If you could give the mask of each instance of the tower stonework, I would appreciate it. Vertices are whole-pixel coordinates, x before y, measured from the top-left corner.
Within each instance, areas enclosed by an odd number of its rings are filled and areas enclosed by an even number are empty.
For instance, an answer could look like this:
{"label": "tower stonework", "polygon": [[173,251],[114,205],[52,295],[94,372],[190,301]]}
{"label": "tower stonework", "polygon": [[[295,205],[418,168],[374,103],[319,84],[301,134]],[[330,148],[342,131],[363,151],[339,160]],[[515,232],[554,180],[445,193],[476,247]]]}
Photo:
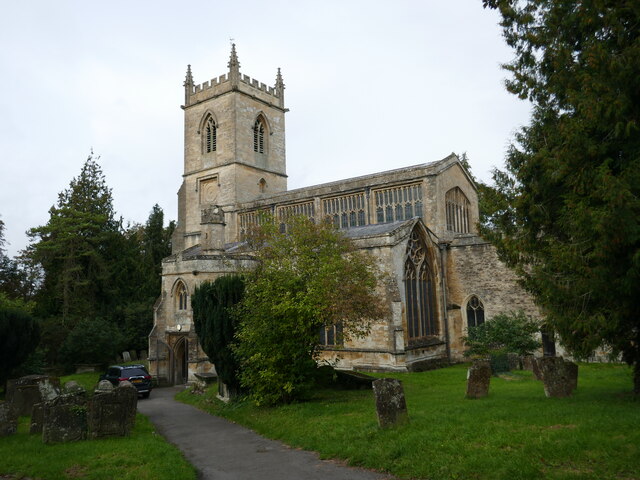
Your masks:
{"label": "tower stonework", "polygon": [[200,243],[201,227],[200,222],[202,209],[218,205],[227,214],[224,244],[233,241],[231,231],[235,230],[234,218],[231,214],[237,204],[249,202],[287,189],[285,133],[284,83],[278,68],[275,86],[269,87],[241,73],[235,45],[233,45],[228,65],[229,71],[225,74],[199,85],[195,85],[190,65],[185,79],[184,130],[184,163],[183,184],[179,193],[178,228],[174,237],[174,253]]}

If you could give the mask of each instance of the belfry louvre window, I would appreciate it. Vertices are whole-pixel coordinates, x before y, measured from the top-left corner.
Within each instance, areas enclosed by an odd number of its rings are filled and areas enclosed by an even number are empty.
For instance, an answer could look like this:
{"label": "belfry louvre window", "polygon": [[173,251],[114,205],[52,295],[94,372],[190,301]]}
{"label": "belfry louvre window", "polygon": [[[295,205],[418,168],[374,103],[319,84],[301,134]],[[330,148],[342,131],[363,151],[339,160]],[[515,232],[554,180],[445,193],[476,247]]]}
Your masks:
{"label": "belfry louvre window", "polygon": [[376,190],[374,191],[375,199],[376,217],[377,223],[386,223],[401,220],[406,220],[415,217],[422,217],[423,213],[422,190],[421,184],[415,184]]}
{"label": "belfry louvre window", "polygon": [[209,116],[206,122],[205,129],[205,152],[208,153],[216,151],[217,147],[217,125],[216,127],[213,117]]}
{"label": "belfry louvre window", "polygon": [[445,196],[446,212],[446,218],[447,230],[459,233],[469,233],[470,229],[469,212],[469,208],[470,202],[459,187],[455,187],[446,192]]}
{"label": "belfry louvre window", "polygon": [[475,327],[480,325],[484,323],[484,308],[483,304],[477,296],[473,295],[468,301],[466,310],[467,318],[467,323],[468,327]]}
{"label": "belfry louvre window", "polygon": [[261,153],[265,153],[265,122],[263,117],[259,116],[256,120],[254,126],[254,152]]}
{"label": "belfry louvre window", "polygon": [[429,257],[426,244],[420,234],[414,230],[410,236],[406,252],[405,273],[406,314],[409,345],[418,345],[427,340],[429,336],[437,335],[438,331],[436,315],[435,284],[432,266],[429,261]]}
{"label": "belfry louvre window", "polygon": [[342,228],[344,229],[353,227],[366,225],[366,206],[365,193],[359,193],[326,199],[322,201],[324,216],[329,218],[336,228]]}

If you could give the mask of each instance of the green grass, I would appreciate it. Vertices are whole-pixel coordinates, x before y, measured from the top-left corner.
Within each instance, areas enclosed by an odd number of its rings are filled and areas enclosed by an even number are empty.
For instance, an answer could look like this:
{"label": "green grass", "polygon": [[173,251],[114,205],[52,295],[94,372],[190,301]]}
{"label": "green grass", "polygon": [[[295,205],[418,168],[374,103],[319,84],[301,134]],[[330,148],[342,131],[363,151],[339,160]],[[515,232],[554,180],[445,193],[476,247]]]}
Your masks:
{"label": "green grass", "polygon": [[29,435],[29,417],[21,417],[17,434],[8,437],[0,438],[0,474],[13,474],[19,478],[26,476],[37,479],[54,480],[76,478],[91,480],[157,480],[196,479],[196,472],[176,448],[169,444],[155,432],[153,426],[145,416],[138,414],[133,432],[129,437],[110,438],[49,445],[42,443],[41,435]]}
{"label": "green grass", "polygon": [[372,392],[320,390],[311,401],[272,408],[260,408],[247,401],[225,405],[215,399],[215,385],[203,396],[193,395],[186,391],[177,395],[180,400],[249,427],[268,437],[280,440],[292,446],[320,452],[321,457],[346,459],[349,464],[385,471],[403,478],[456,479],[640,479],[640,404],[631,393],[631,370],[623,365],[580,365],[579,388],[572,397],[564,399],[546,399],[541,382],[534,381],[530,372],[514,372],[509,379],[492,378],[489,398],[478,400],[464,399],[467,366],[462,365],[423,373],[377,375],[402,379],[405,390],[410,420],[408,425],[388,430],[378,429]]}
{"label": "green grass", "polygon": [[[29,435],[29,417],[21,417],[17,434],[0,438],[0,475],[12,474],[19,478],[25,476],[40,480],[74,479],[99,480],[196,480],[196,471],[184,458],[178,449],[170,444],[160,435],[156,433],[154,427],[144,415],[137,414],[135,426],[130,436],[126,437],[81,441],[62,444],[45,445],[42,441],[42,435]],[[61,385],[73,379],[87,389],[88,394],[91,395],[101,373],[85,373],[61,377]]]}

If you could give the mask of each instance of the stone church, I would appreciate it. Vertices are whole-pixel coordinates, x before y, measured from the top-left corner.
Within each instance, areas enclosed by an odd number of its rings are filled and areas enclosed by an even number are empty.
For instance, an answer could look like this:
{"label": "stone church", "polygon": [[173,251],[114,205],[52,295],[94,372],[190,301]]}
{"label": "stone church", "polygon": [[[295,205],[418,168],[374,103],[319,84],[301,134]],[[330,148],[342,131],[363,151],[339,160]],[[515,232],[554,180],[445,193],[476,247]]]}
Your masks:
{"label": "stone church", "polygon": [[496,314],[522,309],[531,315],[538,315],[530,297],[517,285],[515,275],[498,260],[494,248],[477,235],[478,207],[477,188],[454,153],[435,161],[294,190],[287,190],[285,143],[285,108],[283,80],[279,68],[273,88],[241,73],[235,46],[231,50],[227,73],[201,84],[195,84],[189,65],[184,84],[184,178],[178,193],[178,223],[174,234],[172,255],[162,261],[162,292],[154,307],[154,326],[149,336],[150,371],[162,381],[172,384],[189,382],[195,373],[205,373],[214,369],[200,346],[193,325],[190,298],[198,283],[252,267],[254,259],[243,247],[243,234],[268,212],[284,226],[290,215],[305,215],[315,221],[329,219],[361,248],[373,254],[390,279],[379,289],[391,306],[388,317],[378,320],[367,337],[342,344],[333,327],[319,333],[323,347],[322,358],[347,369],[413,371],[462,359],[464,347],[461,340],[468,327],[486,321]]}

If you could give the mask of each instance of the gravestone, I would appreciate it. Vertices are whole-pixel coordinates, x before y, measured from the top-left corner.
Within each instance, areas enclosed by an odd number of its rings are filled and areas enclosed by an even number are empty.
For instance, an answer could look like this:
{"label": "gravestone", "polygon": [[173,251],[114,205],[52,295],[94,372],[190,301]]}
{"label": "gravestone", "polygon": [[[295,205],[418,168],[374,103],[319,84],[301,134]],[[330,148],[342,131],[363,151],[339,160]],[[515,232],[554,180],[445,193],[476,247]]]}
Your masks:
{"label": "gravestone", "polygon": [[561,398],[570,396],[577,385],[577,377],[578,369],[577,365],[572,362],[566,361],[561,357],[552,357],[548,356],[539,358],[537,360],[538,365],[544,386],[545,395],[548,397]]}
{"label": "gravestone", "polygon": [[486,360],[474,360],[467,373],[467,383],[466,398],[475,399],[486,397],[489,391],[490,381],[492,373],[490,362]]}
{"label": "gravestone", "polygon": [[542,381],[542,374],[538,361],[539,360],[537,357],[533,357],[532,362],[532,366],[531,370],[533,374],[534,379],[541,381]]}
{"label": "gravestone", "polygon": [[42,402],[42,398],[39,383],[46,382],[49,384],[47,389],[52,389],[59,388],[59,379],[42,375],[29,375],[8,381],[6,396],[7,401],[13,405],[13,408],[18,416],[30,416],[34,404]]}
{"label": "gravestone", "polygon": [[513,353],[507,353],[507,360],[509,368],[510,371],[514,370],[518,370],[521,369],[520,358],[519,354]]}
{"label": "gravestone", "polygon": [[38,386],[40,394],[41,402],[51,401],[61,394],[61,390],[60,392],[59,380],[55,381],[51,381],[51,378],[47,378],[38,383]]}
{"label": "gravestone", "polygon": [[126,362],[131,362],[131,357],[128,351],[124,351],[123,353],[122,351],[123,362],[128,363]]}
{"label": "gravestone", "polygon": [[17,416],[15,411],[11,403],[7,402],[0,402],[0,437],[8,436],[16,433],[17,429]]}
{"label": "gravestone", "polygon": [[101,380],[98,384],[94,392],[96,394],[110,393],[113,392],[114,388],[111,382],[107,380]]}
{"label": "gravestone", "polygon": [[86,436],[86,416],[87,411],[86,404],[86,393],[81,387],[77,388],[72,386],[67,393],[62,394],[51,401],[44,403],[43,428],[42,427],[43,442],[48,444],[53,443],[62,443],[83,440]]}
{"label": "gravestone", "polygon": [[42,433],[44,418],[44,403],[38,403],[33,406],[32,411],[30,422],[30,434],[40,434]]}
{"label": "gravestone", "polygon": [[129,382],[121,382],[117,388],[94,395],[89,401],[87,421],[88,434],[89,438],[98,438],[129,435],[135,423],[135,418],[137,406],[137,389]]}
{"label": "gravestone", "polygon": [[144,361],[148,360],[148,354],[146,350],[141,350],[139,358],[140,361]]}
{"label": "gravestone", "polygon": [[405,397],[401,381],[389,378],[376,379],[373,383],[373,389],[379,426],[382,428],[387,428],[408,423],[408,416]]}
{"label": "gravestone", "polygon": [[130,356],[132,361],[138,361],[137,351],[133,350],[129,352]]}

